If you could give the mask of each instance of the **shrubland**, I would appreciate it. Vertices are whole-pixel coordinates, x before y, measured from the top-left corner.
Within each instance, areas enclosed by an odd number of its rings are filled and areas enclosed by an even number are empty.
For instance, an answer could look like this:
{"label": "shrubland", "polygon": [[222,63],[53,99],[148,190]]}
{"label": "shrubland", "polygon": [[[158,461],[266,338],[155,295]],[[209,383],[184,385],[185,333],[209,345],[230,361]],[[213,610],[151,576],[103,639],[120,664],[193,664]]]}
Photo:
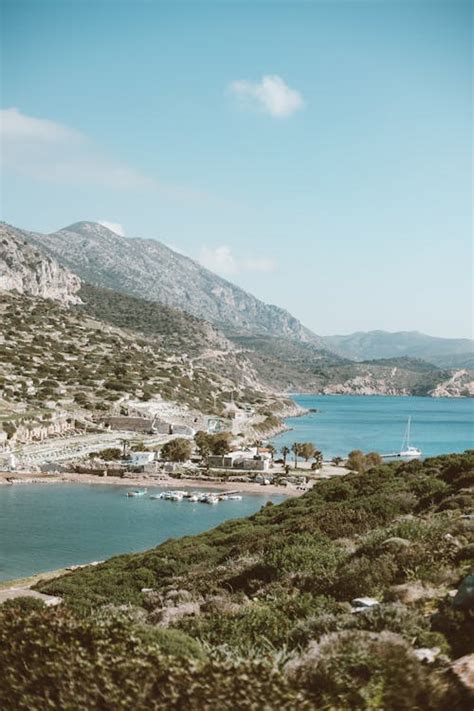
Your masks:
{"label": "shrubland", "polygon": [[[318,482],[310,492],[279,505],[268,504],[250,518],[227,521],[206,534],[170,540],[144,553],[118,556],[92,568],[83,569],[40,584],[39,590],[63,597],[63,604],[55,610],[0,610],[0,661],[3,671],[2,698],[27,708],[300,709],[382,709],[386,710],[471,709],[469,692],[452,670],[452,660],[474,653],[474,594],[457,592],[466,576],[473,574],[474,551],[474,451],[437,457],[418,462],[379,465],[360,473]],[[354,612],[353,598],[370,596],[379,603],[361,612]],[[431,661],[423,661],[426,648]]]}

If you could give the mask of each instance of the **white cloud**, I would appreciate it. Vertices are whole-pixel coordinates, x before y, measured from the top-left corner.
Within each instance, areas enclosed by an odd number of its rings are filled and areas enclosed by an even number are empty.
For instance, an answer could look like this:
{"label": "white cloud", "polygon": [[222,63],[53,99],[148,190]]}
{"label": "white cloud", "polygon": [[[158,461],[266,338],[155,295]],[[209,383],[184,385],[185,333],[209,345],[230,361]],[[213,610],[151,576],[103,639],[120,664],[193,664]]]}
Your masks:
{"label": "white cloud", "polygon": [[99,220],[98,223],[120,236],[125,236],[125,232],[123,226],[119,223],[112,222],[104,220]]}
{"label": "white cloud", "polygon": [[4,166],[22,175],[43,181],[65,184],[80,185],[84,184],[107,187],[122,188],[143,187],[153,182],[144,176],[104,154],[83,134],[53,121],[32,117],[22,113],[16,107],[0,111],[0,134]]}
{"label": "white cloud", "polygon": [[204,267],[221,274],[228,275],[234,274],[239,271],[237,262],[230,249],[228,246],[223,245],[213,249],[206,246],[203,246],[200,253],[199,260]]}
{"label": "white cloud", "polygon": [[287,117],[304,107],[304,101],[302,95],[297,91],[289,87],[281,77],[277,75],[264,75],[260,82],[253,82],[245,80],[240,80],[232,82],[229,87],[230,92],[240,100],[274,117],[282,118]]}
{"label": "white cloud", "polygon": [[276,271],[277,267],[277,263],[273,258],[261,257],[251,257],[237,258],[233,253],[230,246],[222,245],[214,248],[210,248],[204,245],[201,249],[198,261],[204,266],[210,270],[225,276],[230,276],[243,271],[270,272]]}

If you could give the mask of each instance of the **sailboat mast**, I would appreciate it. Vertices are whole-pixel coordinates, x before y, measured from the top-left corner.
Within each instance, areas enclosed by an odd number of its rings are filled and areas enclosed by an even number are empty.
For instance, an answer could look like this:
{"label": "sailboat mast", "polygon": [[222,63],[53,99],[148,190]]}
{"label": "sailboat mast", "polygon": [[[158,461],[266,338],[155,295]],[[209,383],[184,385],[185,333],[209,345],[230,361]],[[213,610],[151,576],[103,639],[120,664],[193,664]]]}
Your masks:
{"label": "sailboat mast", "polygon": [[411,420],[411,416],[408,417],[407,429],[406,444],[408,449],[410,445],[410,432]]}

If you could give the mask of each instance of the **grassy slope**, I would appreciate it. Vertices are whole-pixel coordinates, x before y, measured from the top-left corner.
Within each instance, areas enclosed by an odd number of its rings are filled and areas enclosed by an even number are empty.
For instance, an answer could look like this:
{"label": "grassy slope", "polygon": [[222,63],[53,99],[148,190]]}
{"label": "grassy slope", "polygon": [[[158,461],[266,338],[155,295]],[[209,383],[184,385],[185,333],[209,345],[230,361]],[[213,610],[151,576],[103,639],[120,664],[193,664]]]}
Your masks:
{"label": "grassy slope", "polygon": [[[68,641],[60,648],[69,655],[85,634],[107,639],[118,632],[99,621],[102,609],[116,609],[127,603],[127,615],[140,620],[127,629],[129,635],[186,633],[179,643],[187,654],[193,639],[201,643],[205,661],[180,664],[201,688],[203,670],[213,678],[208,697],[223,698],[218,708],[257,708],[267,698],[267,708],[383,709],[464,709],[468,700],[449,671],[449,659],[474,651],[474,610],[455,608],[449,594],[473,568],[474,523],[464,515],[473,510],[474,458],[473,452],[399,465],[385,465],[367,473],[321,483],[311,492],[277,506],[268,505],[251,518],[226,522],[210,532],[165,543],[142,554],[118,556],[93,569],[84,569],[40,585],[40,590],[65,597],[65,611],[50,614],[48,624],[68,628]],[[193,602],[200,604],[200,615],[175,618],[167,632],[156,626],[167,606]],[[348,602],[358,595],[374,595],[383,603],[371,612],[352,615]],[[443,655],[429,667],[414,659],[413,648],[439,646]],[[184,696],[183,683],[170,672],[170,682],[178,697],[191,708],[208,708],[203,701],[196,706]],[[142,649],[128,673],[133,679],[149,657]],[[420,601],[408,603],[406,585],[424,592]],[[234,687],[225,691],[228,681],[221,664],[233,670]],[[120,668],[124,642],[115,651]],[[20,627],[8,617],[10,634]],[[167,702],[156,708],[180,708]],[[154,653],[165,643],[155,640]],[[151,595],[140,590],[153,587]],[[62,617],[73,614],[71,623]]]}

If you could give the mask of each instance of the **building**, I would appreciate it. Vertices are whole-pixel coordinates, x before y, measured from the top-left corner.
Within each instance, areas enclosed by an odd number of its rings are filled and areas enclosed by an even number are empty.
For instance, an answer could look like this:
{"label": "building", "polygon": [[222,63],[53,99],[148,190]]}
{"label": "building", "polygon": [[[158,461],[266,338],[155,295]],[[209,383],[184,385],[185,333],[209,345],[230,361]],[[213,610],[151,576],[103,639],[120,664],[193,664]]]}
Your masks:
{"label": "building", "polygon": [[249,449],[233,451],[225,455],[211,455],[208,459],[209,468],[217,468],[234,469],[258,471],[268,471],[271,465],[271,455],[265,452],[261,453],[255,448],[249,448]]}
{"label": "building", "polygon": [[127,468],[132,469],[143,469],[153,463],[156,459],[156,452],[150,452],[147,451],[143,452],[131,452],[126,462]]}

